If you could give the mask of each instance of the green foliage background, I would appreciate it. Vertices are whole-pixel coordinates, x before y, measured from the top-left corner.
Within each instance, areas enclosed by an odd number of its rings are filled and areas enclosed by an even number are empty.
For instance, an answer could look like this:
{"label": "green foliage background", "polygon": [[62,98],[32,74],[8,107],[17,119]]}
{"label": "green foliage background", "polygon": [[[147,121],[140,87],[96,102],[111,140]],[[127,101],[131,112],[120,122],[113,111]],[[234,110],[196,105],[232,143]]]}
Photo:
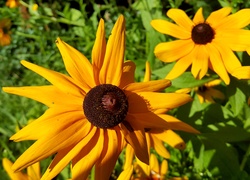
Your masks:
{"label": "green foliage background", "polygon": [[[122,1],[109,0],[65,0],[53,1],[31,0],[29,1],[20,1],[22,6],[11,9],[5,6],[5,2],[0,0],[0,18],[10,18],[12,23],[11,32],[12,43],[8,46],[0,47],[0,86],[27,86],[49,84],[44,79],[20,65],[20,60],[24,59],[47,68],[66,73],[61,56],[54,42],[57,36],[79,50],[89,59],[91,59],[91,51],[95,38],[95,34],[100,18],[105,19],[106,35],[108,36],[116,20],[120,14],[124,14],[126,21],[126,59],[134,61],[137,66],[135,79],[140,82],[143,78],[145,67],[145,61],[149,60],[152,70],[152,79],[159,79],[164,78],[174,64],[163,63],[154,57],[153,51],[156,45],[160,42],[174,40],[170,37],[163,35],[155,31],[150,25],[150,21],[157,18],[167,19],[165,13],[170,8],[179,8],[185,10],[191,18],[201,6],[206,17],[213,11],[225,6],[233,7],[233,13],[240,9],[250,7],[250,1],[240,0],[133,0]],[[192,93],[194,101],[171,111],[174,116],[198,129],[202,133],[198,135],[178,132],[187,144],[187,148],[182,151],[174,149],[166,145],[170,153],[168,178],[176,176],[186,176],[194,180],[207,179],[250,179],[250,108],[246,101],[250,95],[250,85],[249,81],[238,80],[232,77],[229,86],[223,85],[216,87],[225,94],[226,99],[212,104],[208,103],[200,104],[195,93]],[[16,130],[25,126],[29,120],[35,119],[43,113],[46,107],[30,99],[7,94],[0,90],[0,158],[6,157],[13,161],[30,146],[31,142],[24,142],[16,143],[8,140],[10,136],[14,134]],[[180,77],[174,80],[171,87],[165,91],[171,92],[183,88],[200,86],[217,77],[216,75],[200,80],[196,80],[187,72]],[[122,154],[111,177],[115,179],[122,169],[123,156]],[[236,53],[243,65],[250,65],[250,57],[245,53]],[[66,168],[56,179],[66,179],[70,177],[69,168]],[[46,159],[41,164],[43,173],[51,160]],[[0,176],[3,180],[8,178],[0,164]],[[33,11],[32,7],[34,3],[38,3],[38,11]]]}

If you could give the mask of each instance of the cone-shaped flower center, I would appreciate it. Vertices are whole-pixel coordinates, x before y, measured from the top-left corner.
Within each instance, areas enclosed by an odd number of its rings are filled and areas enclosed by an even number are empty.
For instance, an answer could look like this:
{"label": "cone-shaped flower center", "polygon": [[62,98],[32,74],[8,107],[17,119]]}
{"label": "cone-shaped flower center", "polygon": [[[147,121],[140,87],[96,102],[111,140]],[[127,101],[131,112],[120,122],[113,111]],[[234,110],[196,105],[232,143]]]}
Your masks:
{"label": "cone-shaped flower center", "polygon": [[210,42],[214,39],[215,32],[214,31],[209,24],[205,23],[202,23],[195,25],[192,30],[192,40],[197,44],[206,44]]}
{"label": "cone-shaped flower center", "polygon": [[125,118],[127,114],[128,110],[128,103],[127,98],[125,94],[121,89],[116,86],[109,84],[103,84],[95,87],[90,90],[86,95],[83,104],[84,113],[89,122],[93,124],[95,126],[99,128],[111,128],[117,125],[122,122]]}

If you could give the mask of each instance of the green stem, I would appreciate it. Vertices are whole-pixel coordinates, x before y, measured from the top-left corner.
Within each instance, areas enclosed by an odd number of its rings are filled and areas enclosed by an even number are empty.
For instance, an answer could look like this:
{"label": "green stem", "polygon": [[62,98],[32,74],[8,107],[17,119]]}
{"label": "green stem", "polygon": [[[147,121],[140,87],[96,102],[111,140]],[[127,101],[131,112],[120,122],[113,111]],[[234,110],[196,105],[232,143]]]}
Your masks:
{"label": "green stem", "polygon": [[247,161],[250,154],[250,143],[248,147],[248,148],[244,156],[240,165],[240,170],[243,171]]}

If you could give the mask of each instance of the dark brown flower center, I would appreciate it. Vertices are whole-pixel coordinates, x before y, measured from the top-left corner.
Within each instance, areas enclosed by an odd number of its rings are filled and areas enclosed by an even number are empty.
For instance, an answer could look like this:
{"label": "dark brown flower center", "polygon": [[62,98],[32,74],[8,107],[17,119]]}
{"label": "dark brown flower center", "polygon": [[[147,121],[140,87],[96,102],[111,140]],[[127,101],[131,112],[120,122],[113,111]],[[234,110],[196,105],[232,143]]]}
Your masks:
{"label": "dark brown flower center", "polygon": [[195,25],[192,30],[192,34],[191,36],[193,41],[197,44],[206,44],[211,42],[214,38],[215,33],[211,26],[209,24],[205,23],[202,23]]}
{"label": "dark brown flower center", "polygon": [[128,103],[127,98],[125,94],[121,89],[116,86],[109,84],[103,84],[95,87],[90,90],[86,95],[83,103],[83,107],[84,113],[89,122],[91,123],[95,126],[99,128],[111,128],[117,125],[123,121],[126,117],[128,110]]}
{"label": "dark brown flower center", "polygon": [[207,87],[203,85],[203,86],[198,87],[198,89],[200,92],[204,92],[207,91]]}

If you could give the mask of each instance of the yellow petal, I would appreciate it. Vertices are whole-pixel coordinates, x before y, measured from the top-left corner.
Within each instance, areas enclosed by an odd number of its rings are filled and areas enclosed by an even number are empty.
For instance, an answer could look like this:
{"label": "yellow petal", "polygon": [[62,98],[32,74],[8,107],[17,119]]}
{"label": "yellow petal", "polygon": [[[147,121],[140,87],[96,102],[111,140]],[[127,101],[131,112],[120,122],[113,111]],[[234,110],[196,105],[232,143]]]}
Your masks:
{"label": "yellow petal", "polygon": [[97,130],[95,127],[91,129],[92,126],[89,122],[86,126],[84,133],[82,137],[82,140],[80,141],[76,144],[74,144],[58,152],[44,174],[43,175],[42,179],[52,179],[64,169],[70,162],[75,157],[85,148],[88,146],[92,146],[94,145],[99,134],[96,133],[96,129]]}
{"label": "yellow petal", "polygon": [[200,132],[191,126],[185,123],[174,117],[170,115],[165,114],[161,114],[158,116],[168,122],[168,129],[177,130],[186,131],[184,132],[194,133],[198,134]]}
{"label": "yellow petal", "polygon": [[49,135],[52,136],[55,134],[59,133],[64,129],[75,123],[77,121],[81,120],[83,124],[87,122],[86,118],[84,121],[84,117],[81,109],[80,111],[77,110],[73,110],[70,108],[66,106],[53,106],[55,107],[49,109],[41,116],[39,118],[23,128],[11,137],[10,140],[18,141],[27,140],[35,140]]}
{"label": "yellow petal", "polygon": [[3,158],[2,160],[2,164],[4,169],[7,173],[11,179],[12,180],[27,180],[28,178],[29,177],[21,172],[14,172],[12,169],[12,167],[13,163],[9,160],[7,158]]}
{"label": "yellow petal", "polygon": [[72,179],[77,180],[83,180],[87,179],[88,176],[91,169],[96,162],[100,157],[101,154],[103,150],[104,140],[104,135],[100,129],[97,129],[97,132],[85,148],[83,148],[79,154],[73,159],[72,164]]}
{"label": "yellow petal", "polygon": [[40,171],[40,163],[38,162],[32,165],[27,168],[27,173],[29,177],[30,180],[40,180],[41,176]]}
{"label": "yellow petal", "polygon": [[82,84],[82,86],[90,88],[95,86],[95,84],[93,76],[93,70],[92,66],[89,61],[84,55],[74,48],[61,40],[62,39],[58,38],[57,37],[56,44],[62,56],[65,66],[66,69],[69,74],[78,84]]}
{"label": "yellow petal", "polygon": [[104,130],[104,145],[102,153],[100,157],[95,166],[95,179],[101,179],[99,180],[105,179],[109,179],[112,172],[114,168],[119,155],[121,153],[122,149],[120,149],[121,145],[120,146],[121,140],[120,141],[121,135],[118,138],[118,135],[116,131],[111,129],[107,129],[109,130]]}
{"label": "yellow petal", "polygon": [[130,144],[127,144],[125,154],[126,152],[125,157],[124,170],[128,169],[132,166],[134,157],[134,150]]}
{"label": "yellow petal", "polygon": [[153,154],[150,154],[150,169],[158,174],[160,173],[159,165],[157,157]]}
{"label": "yellow petal", "polygon": [[[133,148],[135,152],[136,157],[141,161],[147,164],[149,164],[149,158],[148,149],[146,141],[145,133],[143,127],[139,127],[137,123],[135,122],[130,121],[130,122],[126,122],[126,126],[122,122],[120,125],[121,130],[126,140]],[[131,131],[126,127],[128,123],[130,123],[130,126],[134,129]]]}
{"label": "yellow petal", "polygon": [[112,84],[118,86],[119,86],[121,77],[122,75],[122,71],[124,59],[125,43],[125,21],[123,16],[121,15],[116,22],[114,26],[108,41],[107,46],[106,52],[104,60],[103,65],[100,71],[99,78],[101,84]]}
{"label": "yellow petal", "polygon": [[165,20],[157,19],[155,20],[153,20],[150,22],[151,26],[159,32],[165,34],[169,35],[176,38],[183,39],[187,39],[191,37],[191,32],[186,29],[175,24],[169,22]]}
{"label": "yellow petal", "polygon": [[151,80],[151,74],[150,63],[147,61],[146,60],[145,67],[145,71],[144,78],[143,82],[147,82]]}
{"label": "yellow petal", "polygon": [[100,19],[99,25],[96,33],[96,37],[94,45],[92,51],[92,61],[94,76],[96,83],[96,84],[100,84],[99,79],[99,73],[103,64],[106,51],[106,44],[105,33],[104,20],[102,19]]}
{"label": "yellow petal", "polygon": [[135,81],[134,79],[135,67],[136,69],[134,62],[130,61],[126,61],[123,65],[123,71],[122,76],[121,78],[119,87],[122,88],[123,88],[129,84],[134,82]]}
{"label": "yellow petal", "polygon": [[221,58],[226,68],[229,73],[232,73],[234,69],[241,67],[241,64],[239,60],[233,52],[232,50],[225,46],[220,42],[216,40],[214,41],[213,42],[214,46],[217,48],[220,53],[220,54],[222,58]]}
{"label": "yellow petal", "polygon": [[208,63],[209,53],[205,47],[204,45],[198,45],[200,46],[195,46],[194,50],[196,55],[195,56],[192,65],[191,71],[194,77],[198,79],[202,79],[206,74],[208,69]]}
{"label": "yellow petal", "polygon": [[210,24],[214,29],[218,27],[217,26],[221,23],[221,20],[227,17],[231,12],[232,8],[230,7],[226,7],[222,8],[218,10],[211,13],[206,20],[206,22]]}
{"label": "yellow petal", "polygon": [[149,92],[156,91],[160,91],[171,85],[171,81],[166,79],[161,79],[163,80],[157,80],[145,82],[137,82],[129,84],[124,88],[127,91],[136,92],[151,91]]}
{"label": "yellow petal", "polygon": [[232,75],[233,76],[239,79],[250,79],[250,66],[244,66],[237,68],[233,70]]}
{"label": "yellow petal", "polygon": [[[183,141],[181,137],[171,130],[169,130],[159,131],[157,134],[157,129],[154,134],[154,136],[165,142],[171,146],[178,149],[185,149],[186,146],[184,141]],[[153,134],[154,131],[152,129],[151,133]]]}
{"label": "yellow petal", "polygon": [[131,176],[133,172],[133,166],[132,165],[122,171],[119,176],[117,180],[130,180],[131,178]]}
{"label": "yellow petal", "polygon": [[183,74],[192,63],[194,56],[193,58],[193,54],[191,51],[191,53],[183,57],[175,63],[175,64],[171,71],[169,72],[165,78],[171,80],[176,78]]}
{"label": "yellow petal", "polygon": [[167,16],[169,17],[177,23],[175,24],[177,24],[182,27],[186,29],[187,31],[191,32],[191,30],[194,25],[194,24],[183,10],[177,9],[170,9],[169,11],[168,9]]}
{"label": "yellow petal", "polygon": [[227,28],[231,29],[234,28],[236,29],[243,28],[248,25],[249,25],[250,21],[249,17],[250,15],[250,9],[248,8],[246,9],[242,9],[237,12],[233,14],[228,16],[220,21],[217,27],[215,28],[222,29]]}
{"label": "yellow petal", "polygon": [[85,127],[82,121],[78,121],[73,124],[64,130],[63,130],[59,133],[55,134],[52,137],[46,136],[43,137],[38,140],[23,153],[16,161],[13,166],[13,170],[20,170],[25,168],[57,152],[69,146],[78,142],[82,139],[82,135],[83,135],[87,132],[84,132],[86,128]]}
{"label": "yellow petal", "polygon": [[3,87],[3,91],[9,93],[30,98],[37,101],[42,103],[50,107],[57,105],[61,105],[66,104],[68,105],[71,104],[73,105],[82,104],[83,98],[84,97],[81,98],[67,94],[66,94],[54,86],[31,86],[29,87]]}
{"label": "yellow petal", "polygon": [[[190,53],[194,47],[194,45],[195,45],[191,39],[187,39],[183,40],[176,40],[168,42],[160,43],[155,47],[154,52],[155,56],[159,59],[164,62],[172,62],[184,57]],[[181,48],[181,52],[180,50]]]}
{"label": "yellow petal", "polygon": [[81,86],[79,87],[80,84],[78,84],[71,78],[70,77],[60,73],[44,68],[28,62],[23,60],[20,63],[29,69],[44,77],[46,79],[62,91],[66,93],[71,94],[78,97],[81,97],[88,92],[89,89],[85,87]]}
{"label": "yellow petal", "polygon": [[167,121],[163,119],[156,114],[152,112],[148,112],[144,113],[134,113],[128,114],[126,118],[130,120],[130,121],[134,121],[141,125],[142,127],[147,128],[163,128],[167,129],[172,126],[170,125],[169,125]]}
{"label": "yellow petal", "polygon": [[167,175],[168,169],[168,164],[167,160],[164,159],[161,164],[160,173],[161,175],[165,177],[166,173]]}
{"label": "yellow petal", "polygon": [[[167,150],[165,146],[163,145],[162,140],[161,140],[155,136],[154,135],[153,133],[150,133],[150,131],[148,132],[150,135],[152,146],[156,151],[158,154],[164,158],[170,158],[170,154]],[[158,171],[155,172],[159,173],[159,168]],[[151,161],[150,164],[151,166]]]}
{"label": "yellow petal", "polygon": [[204,19],[202,10],[204,9],[200,8],[199,8],[195,15],[193,19],[194,24],[196,24],[196,25],[200,23],[204,23],[206,21]]}
{"label": "yellow petal", "polygon": [[230,80],[227,72],[225,68],[225,64],[224,66],[222,58],[219,52],[216,48],[216,46],[215,48],[212,42],[212,44],[208,43],[206,46],[206,47],[208,51],[209,53],[210,51],[210,60],[212,68],[221,78],[226,84],[229,84]]}
{"label": "yellow petal", "polygon": [[192,99],[189,95],[185,94],[175,93],[165,93],[147,92],[139,92],[137,94],[145,99],[149,103],[149,107],[152,109],[172,109],[180,106],[190,101],[192,101]]}

